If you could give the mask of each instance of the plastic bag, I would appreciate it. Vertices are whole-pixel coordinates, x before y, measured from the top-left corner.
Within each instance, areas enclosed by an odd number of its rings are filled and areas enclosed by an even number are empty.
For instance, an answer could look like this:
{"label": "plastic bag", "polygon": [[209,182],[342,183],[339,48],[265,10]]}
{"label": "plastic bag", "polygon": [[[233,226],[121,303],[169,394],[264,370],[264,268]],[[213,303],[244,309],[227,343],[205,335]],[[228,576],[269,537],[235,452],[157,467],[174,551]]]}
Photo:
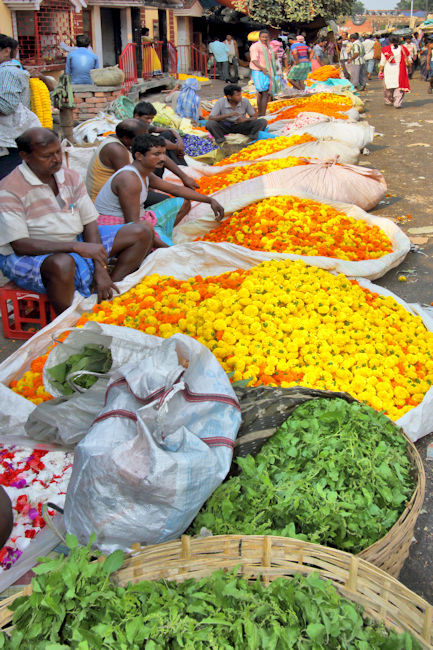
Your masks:
{"label": "plastic bag", "polygon": [[65,528],[83,543],[96,531],[98,547],[107,553],[119,547],[127,551],[134,542],[153,544],[176,538],[184,532],[204,502],[222,481],[229,471],[235,438],[241,422],[240,408],[230,382],[215,356],[205,346],[183,334],[177,334],[165,340],[142,363],[131,362],[115,373],[108,387],[105,405],[86,436],[76,447],[74,465],[65,503]]}
{"label": "plastic bag", "polygon": [[[249,255],[256,260],[257,264],[267,259],[301,259],[325,269],[331,264],[334,271],[353,277],[366,277],[373,279],[380,277],[392,268],[400,264],[410,250],[410,240],[395,223],[385,218],[369,214],[354,205],[350,205],[335,201],[327,200],[326,203],[345,213],[352,218],[365,221],[370,224],[378,226],[389,238],[392,244],[393,252],[375,260],[355,261],[350,261],[320,256],[303,256],[287,253],[268,252],[245,249],[239,245],[221,243],[220,246],[230,246],[240,250],[247,250]],[[262,177],[264,183],[255,183],[256,179],[249,180],[216,193],[215,197],[225,205],[227,214],[232,211],[241,209],[255,201],[272,196],[276,196],[290,192],[280,190],[284,185],[280,171]],[[173,237],[176,244],[184,244],[204,235],[216,225],[212,212],[198,204],[186,218],[176,227]],[[315,196],[301,192],[295,192],[298,197],[321,201],[320,197]]]}
{"label": "plastic bag", "polygon": [[339,121],[322,122],[290,131],[290,135],[302,135],[307,133],[317,138],[329,138],[342,141],[361,150],[373,141],[375,128],[364,122],[355,123],[338,120]]}

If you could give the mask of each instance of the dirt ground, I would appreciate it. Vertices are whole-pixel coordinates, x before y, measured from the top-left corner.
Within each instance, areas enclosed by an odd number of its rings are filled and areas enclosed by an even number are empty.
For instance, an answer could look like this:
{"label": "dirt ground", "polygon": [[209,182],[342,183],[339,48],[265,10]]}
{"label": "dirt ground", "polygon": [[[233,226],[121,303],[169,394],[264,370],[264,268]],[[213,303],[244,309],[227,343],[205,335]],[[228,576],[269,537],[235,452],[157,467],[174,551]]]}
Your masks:
{"label": "dirt ground", "polygon": [[[433,208],[431,178],[433,173],[433,95],[427,95],[427,84],[416,74],[411,83],[413,91],[405,98],[402,108],[398,110],[384,105],[380,83],[376,78],[369,84],[366,92],[361,94],[366,103],[365,118],[376,128],[377,136],[370,148],[370,155],[362,157],[361,164],[381,170],[385,175],[388,186],[388,196],[373,212],[396,220],[413,241],[413,249],[401,265],[376,282],[394,292],[409,302],[417,302],[429,307],[433,300],[433,287],[430,279],[433,266]],[[433,433],[416,443],[426,470],[426,497],[423,509],[419,518],[409,556],[400,576],[402,582],[433,604],[433,492],[432,487],[433,461],[426,460],[426,447],[433,439]],[[211,85],[202,88],[202,97],[208,99],[222,96],[223,82],[216,81]],[[22,343],[4,339],[0,332],[0,360],[4,359]],[[162,95],[150,95],[145,98],[150,101],[160,99]],[[406,276],[406,283],[397,281],[400,275]]]}

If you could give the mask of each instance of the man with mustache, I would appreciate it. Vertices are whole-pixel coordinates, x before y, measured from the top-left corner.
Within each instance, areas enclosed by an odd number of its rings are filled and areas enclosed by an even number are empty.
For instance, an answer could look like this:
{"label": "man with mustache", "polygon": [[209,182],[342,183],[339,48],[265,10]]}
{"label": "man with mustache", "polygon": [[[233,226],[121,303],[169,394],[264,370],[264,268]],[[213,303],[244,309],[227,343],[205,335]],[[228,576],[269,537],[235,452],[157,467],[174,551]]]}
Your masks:
{"label": "man with mustache", "polygon": [[[71,306],[75,290],[88,297],[93,289],[98,293],[98,301],[110,299],[117,290],[115,283],[139,268],[143,260],[154,248],[164,246],[148,222],[109,226],[97,226],[98,214],[77,171],[62,167],[62,151],[58,135],[49,129],[31,128],[16,139],[18,152],[23,162],[0,182],[0,270],[21,288],[46,294],[57,314]],[[109,273],[106,262],[110,258],[116,258],[113,270]]]}

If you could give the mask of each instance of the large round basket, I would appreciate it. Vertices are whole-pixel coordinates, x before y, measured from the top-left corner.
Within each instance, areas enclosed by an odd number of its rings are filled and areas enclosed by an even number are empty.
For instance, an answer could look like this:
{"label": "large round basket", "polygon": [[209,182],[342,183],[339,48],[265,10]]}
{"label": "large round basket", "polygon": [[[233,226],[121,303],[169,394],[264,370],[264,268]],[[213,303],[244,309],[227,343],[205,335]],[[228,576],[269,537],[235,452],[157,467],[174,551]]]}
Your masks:
{"label": "large round basket", "polygon": [[[433,648],[433,607],[390,575],[360,558],[338,550],[284,537],[227,535],[202,538],[192,538],[185,536],[178,540],[148,547],[128,557],[123,566],[114,576],[115,581],[123,585],[140,581],[166,579],[180,582],[190,578],[200,579],[218,569],[231,569],[239,566],[239,573],[250,579],[260,578],[265,584],[279,577],[289,578],[298,573],[306,574],[317,572],[325,579],[330,580],[343,596],[364,607],[369,618],[386,622],[386,626],[400,632],[407,630],[419,641],[423,648]],[[22,593],[4,600],[0,608],[0,627],[4,628],[12,620],[12,613],[7,606]],[[25,589],[24,593],[31,592],[31,586]]]}
{"label": "large round basket", "polygon": [[398,520],[385,536],[361,552],[358,556],[396,577],[398,577],[406,559],[414,536],[415,525],[424,500],[425,488],[425,472],[421,458],[414,444],[405,435],[407,442],[407,452],[413,467],[413,476],[416,486],[413,496]]}

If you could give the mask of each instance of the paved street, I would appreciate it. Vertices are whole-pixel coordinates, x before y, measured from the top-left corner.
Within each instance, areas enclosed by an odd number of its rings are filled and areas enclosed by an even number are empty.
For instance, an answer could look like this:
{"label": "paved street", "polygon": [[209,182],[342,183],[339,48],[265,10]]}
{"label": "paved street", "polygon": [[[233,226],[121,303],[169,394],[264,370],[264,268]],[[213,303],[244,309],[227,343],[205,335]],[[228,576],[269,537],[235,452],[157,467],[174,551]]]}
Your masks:
{"label": "paved street", "polygon": [[[428,306],[433,300],[433,288],[430,278],[432,271],[433,247],[433,211],[431,178],[433,171],[433,95],[427,95],[427,84],[421,81],[418,77],[412,81],[413,92],[404,100],[402,109],[398,110],[384,105],[380,81],[373,80],[361,98],[366,100],[366,119],[384,136],[378,136],[370,148],[370,156],[362,156],[362,164],[379,169],[384,172],[388,185],[388,196],[373,212],[382,216],[393,218],[410,237],[416,248],[416,252],[411,252],[400,267],[391,271],[377,282],[391,290],[409,302],[418,302]],[[417,444],[426,468],[427,478],[427,493],[423,511],[419,519],[409,558],[400,577],[405,584],[433,603],[433,494],[431,487],[433,461],[425,461],[427,443],[433,441],[432,434]],[[0,359],[5,359],[21,342],[7,341],[0,334]],[[224,83],[216,82],[210,86],[203,88],[203,97],[210,98],[221,96]],[[406,275],[407,282],[398,282],[399,275]],[[400,219],[408,215],[412,218]]]}

